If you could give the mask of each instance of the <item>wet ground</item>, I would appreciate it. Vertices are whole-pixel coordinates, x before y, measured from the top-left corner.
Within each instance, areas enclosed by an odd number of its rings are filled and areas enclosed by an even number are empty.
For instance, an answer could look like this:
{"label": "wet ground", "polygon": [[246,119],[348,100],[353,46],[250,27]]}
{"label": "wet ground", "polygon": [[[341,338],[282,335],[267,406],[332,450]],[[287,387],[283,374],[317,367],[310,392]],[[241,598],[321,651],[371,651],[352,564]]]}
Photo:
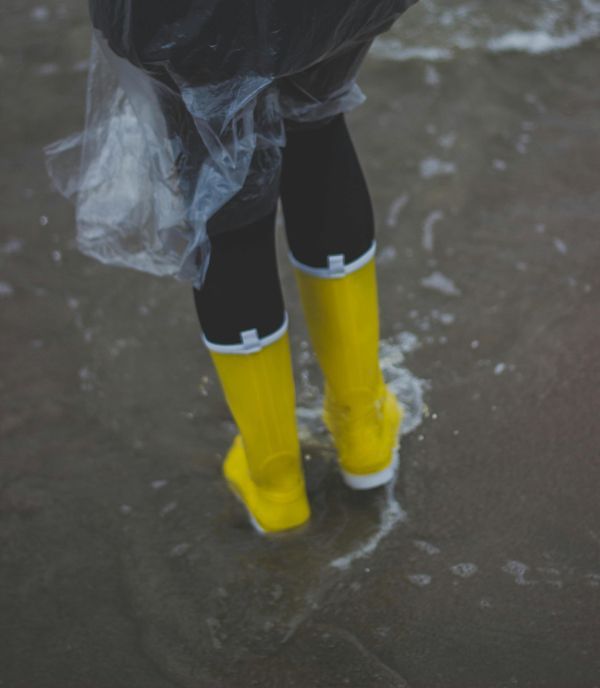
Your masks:
{"label": "wet ground", "polygon": [[220,478],[219,465],[234,431],[198,333],[190,290],[184,285],[94,263],[76,252],[72,208],[51,190],[43,165],[42,146],[81,125],[87,41],[85,10],[70,2],[38,6],[13,0],[3,5],[1,148],[0,306],[2,315],[0,405],[0,686],[15,688],[130,688],[279,686],[455,688],[529,687],[592,688],[600,685],[600,362],[600,240],[600,94],[597,81],[598,39],[539,54],[472,47],[429,59],[369,59],[361,79],[369,100],[350,120],[374,197],[378,226],[383,359],[400,396],[410,407],[410,424],[402,440],[400,478],[389,493],[350,494],[336,476],[333,452],[317,418],[319,380],[281,243],[282,269],[290,318],[313,521],[305,534],[269,541],[255,535]]}

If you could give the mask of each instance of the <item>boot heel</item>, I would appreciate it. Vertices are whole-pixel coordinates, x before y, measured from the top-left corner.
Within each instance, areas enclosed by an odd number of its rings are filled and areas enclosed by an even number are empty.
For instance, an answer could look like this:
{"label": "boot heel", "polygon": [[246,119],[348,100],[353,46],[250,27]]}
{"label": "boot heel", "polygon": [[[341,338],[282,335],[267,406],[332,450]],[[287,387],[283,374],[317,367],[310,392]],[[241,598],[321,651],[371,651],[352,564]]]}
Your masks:
{"label": "boot heel", "polygon": [[295,393],[288,336],[284,326],[280,332],[261,341],[256,334],[253,339],[254,347],[244,352],[223,351],[224,347],[208,346],[229,407],[239,431],[224,461],[223,471],[230,488],[247,510],[251,523],[260,534],[291,530],[308,521],[310,510],[306,493],[295,418]]}
{"label": "boot heel", "polygon": [[398,445],[394,449],[392,458],[389,466],[379,471],[367,474],[353,474],[340,467],[340,473],[345,484],[352,489],[357,490],[370,490],[384,485],[390,482],[394,478],[398,468],[399,462],[399,456]]}

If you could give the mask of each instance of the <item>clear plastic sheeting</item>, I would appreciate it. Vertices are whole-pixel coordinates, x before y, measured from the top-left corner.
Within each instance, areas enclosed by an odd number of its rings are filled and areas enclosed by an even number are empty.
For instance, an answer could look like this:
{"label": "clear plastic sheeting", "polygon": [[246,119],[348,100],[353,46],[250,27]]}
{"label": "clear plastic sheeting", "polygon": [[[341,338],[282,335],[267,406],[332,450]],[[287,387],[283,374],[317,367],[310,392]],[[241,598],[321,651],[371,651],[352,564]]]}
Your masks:
{"label": "clear plastic sheeting", "polygon": [[86,254],[108,264],[125,266],[158,275],[172,275],[200,286],[208,263],[210,238],[214,233],[240,228],[270,211],[277,199],[285,127],[304,127],[354,108],[365,99],[355,81],[356,73],[374,37],[389,28],[396,18],[416,0],[363,0],[355,2],[304,0],[301,4],[230,0],[178,0],[166,4],[155,0],[92,0],[90,7],[94,27],[88,80],[85,129],[46,148],[49,172],[60,192],[75,202],[78,246]]}

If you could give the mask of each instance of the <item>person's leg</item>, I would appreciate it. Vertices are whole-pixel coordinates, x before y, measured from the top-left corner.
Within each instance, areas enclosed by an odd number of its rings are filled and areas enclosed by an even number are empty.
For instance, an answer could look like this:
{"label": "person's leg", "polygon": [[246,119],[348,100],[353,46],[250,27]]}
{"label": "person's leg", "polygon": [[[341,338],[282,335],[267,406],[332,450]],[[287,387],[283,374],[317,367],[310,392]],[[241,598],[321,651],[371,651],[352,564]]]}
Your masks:
{"label": "person's leg", "polygon": [[320,125],[316,123],[309,127],[294,128],[290,123],[286,127],[287,144],[284,149],[281,184],[281,196],[289,247],[293,258],[305,265],[320,268],[328,268],[327,256],[344,255],[345,263],[351,263],[372,249],[374,240],[374,220],[370,195],[343,113]]}
{"label": "person's leg", "polygon": [[202,288],[194,291],[195,302],[205,341],[218,374],[229,408],[240,431],[223,463],[225,477],[246,506],[254,525],[261,531],[273,532],[298,526],[309,518],[309,509],[305,491],[295,417],[295,394],[286,318],[278,274],[275,250],[275,211],[245,227],[212,236],[210,262]]}
{"label": "person's leg", "polygon": [[205,341],[209,347],[213,345],[234,347],[242,343],[241,334],[255,329],[258,338],[269,337],[283,326],[286,318],[276,259],[275,240],[275,221],[276,209],[251,224],[231,231],[223,231],[211,236],[210,263],[201,289],[194,289],[195,305]]}
{"label": "person's leg", "polygon": [[291,259],[294,265],[311,338],[326,381],[325,420],[337,446],[343,477],[350,486],[359,489],[375,487],[389,481],[394,473],[402,410],[394,396],[384,385],[378,358],[379,328],[373,215],[369,192],[343,116],[339,115],[320,127],[312,129],[288,130],[288,143],[284,151],[281,194]]}

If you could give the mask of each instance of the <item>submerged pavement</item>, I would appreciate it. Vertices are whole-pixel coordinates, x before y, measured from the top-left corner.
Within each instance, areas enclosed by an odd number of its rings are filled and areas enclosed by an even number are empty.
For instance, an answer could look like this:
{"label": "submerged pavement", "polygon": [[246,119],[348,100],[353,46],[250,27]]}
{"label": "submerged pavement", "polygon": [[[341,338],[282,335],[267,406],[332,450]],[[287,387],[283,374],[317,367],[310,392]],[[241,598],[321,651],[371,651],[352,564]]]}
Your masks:
{"label": "submerged pavement", "polygon": [[7,93],[1,118],[0,355],[0,686],[31,688],[318,686],[588,688],[600,685],[600,362],[600,241],[598,41],[545,55],[467,51],[446,62],[368,60],[360,79],[369,100],[349,118],[374,198],[377,219],[384,361],[401,397],[410,405],[410,425],[402,439],[400,474],[393,490],[354,495],[343,487],[335,471],[334,454],[318,418],[320,377],[308,344],[283,240],[279,244],[298,382],[305,462],[314,517],[306,532],[273,541],[256,536],[220,478],[220,461],[234,432],[207,354],[202,349],[189,286],[94,263],[76,252],[72,209],[49,188],[40,147],[81,126],[86,30],[83,8],[51,6],[51,12],[14,3],[6,12],[8,31],[0,72]]}

